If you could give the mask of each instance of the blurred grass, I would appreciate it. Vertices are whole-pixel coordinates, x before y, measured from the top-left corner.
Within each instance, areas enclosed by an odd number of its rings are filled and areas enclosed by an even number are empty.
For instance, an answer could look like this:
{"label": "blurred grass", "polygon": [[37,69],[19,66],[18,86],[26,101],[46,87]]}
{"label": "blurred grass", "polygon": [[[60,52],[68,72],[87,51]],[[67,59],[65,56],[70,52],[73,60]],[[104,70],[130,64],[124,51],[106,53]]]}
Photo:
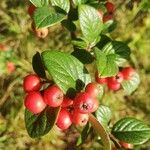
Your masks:
{"label": "blurred grass", "polygon": [[[98,142],[88,141],[80,148],[73,147],[73,144],[76,139],[77,134],[76,130],[67,131],[63,133],[54,128],[48,135],[38,139],[31,139],[28,135],[25,129],[24,118],[24,112],[23,99],[25,95],[22,88],[22,80],[25,75],[32,72],[31,62],[32,58],[36,51],[42,52],[43,50],[52,49],[56,49],[68,51],[72,50],[72,46],[70,44],[70,35],[61,25],[49,28],[49,36],[45,39],[39,39],[35,37],[31,31],[31,20],[27,13],[28,2],[17,0],[12,1],[10,0],[1,0],[0,7],[0,42],[12,48],[17,61],[15,61],[17,69],[14,73],[10,74],[6,73],[0,76],[0,149],[4,150],[11,149],[24,149],[39,150],[43,149],[48,150],[48,149],[57,150],[83,149],[94,150],[100,149]],[[101,103],[110,106],[113,112],[113,116],[112,123],[125,116],[133,116],[144,121],[150,125],[150,59],[150,11],[144,4],[149,0],[137,1],[139,0],[129,1],[122,1],[118,0],[113,2],[117,5],[116,18],[118,22],[118,28],[112,33],[110,35],[113,39],[126,41],[132,49],[132,53],[130,63],[134,67],[136,68],[140,75],[141,79],[141,83],[137,91],[136,91],[130,96],[125,95],[122,90],[114,94],[115,93],[108,92],[104,97]],[[134,148],[138,150],[150,150],[150,142]]]}

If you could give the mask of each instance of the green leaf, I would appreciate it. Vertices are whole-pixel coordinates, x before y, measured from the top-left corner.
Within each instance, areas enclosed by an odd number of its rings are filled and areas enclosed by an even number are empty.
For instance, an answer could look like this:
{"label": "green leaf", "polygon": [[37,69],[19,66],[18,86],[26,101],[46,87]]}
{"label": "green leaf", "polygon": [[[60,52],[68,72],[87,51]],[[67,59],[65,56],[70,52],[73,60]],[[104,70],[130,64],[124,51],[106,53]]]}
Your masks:
{"label": "green leaf", "polygon": [[34,21],[35,24],[37,28],[48,27],[60,22],[64,19],[65,15],[65,14],[62,10],[58,10],[57,8],[57,10],[52,7],[39,7],[41,8],[37,8],[35,12],[33,17]]}
{"label": "green leaf", "polygon": [[94,51],[96,59],[97,71],[98,69],[99,76],[104,77],[109,77],[117,75],[117,74],[119,70],[119,69],[115,61],[116,59],[116,55],[114,54],[110,54],[108,55],[102,51],[97,48],[95,48]]}
{"label": "green leaf", "polygon": [[70,8],[70,1],[68,0],[51,0],[51,2],[53,6],[57,6],[64,10],[64,11],[69,12]]}
{"label": "green leaf", "polygon": [[46,78],[46,74],[44,68],[41,58],[40,53],[38,52],[33,56],[32,61],[32,63],[33,69],[38,76],[42,78]]}
{"label": "green leaf", "polygon": [[130,94],[136,90],[139,85],[140,81],[139,75],[135,72],[133,76],[132,76],[130,80],[125,80],[121,83],[123,88],[126,92],[126,93],[130,95]]}
{"label": "green leaf", "polygon": [[78,59],[84,64],[89,64],[93,62],[94,60],[93,56],[87,51],[82,49],[77,49],[75,50],[71,53],[71,54]]}
{"label": "green leaf", "polygon": [[55,83],[62,89],[64,93],[68,92],[70,90],[77,90],[84,87],[84,85],[85,85],[92,81],[91,80],[90,76],[82,63],[76,58],[70,54],[64,52],[54,51],[46,51],[42,53],[42,58],[43,62],[49,73],[52,77]]}
{"label": "green leaf", "polygon": [[116,60],[115,60],[118,65],[123,64],[125,62],[126,62],[127,59],[129,59],[130,53],[130,49],[127,45],[127,44],[124,43],[119,41],[112,41],[108,43],[103,47],[102,51],[106,54],[108,55],[111,54],[115,54],[116,58]]}
{"label": "green leaf", "polygon": [[75,39],[70,42],[76,47],[82,49],[86,49],[87,47],[87,43],[81,39]]}
{"label": "green leaf", "polygon": [[106,106],[102,105],[100,105],[100,106],[97,110],[95,114],[97,119],[103,126],[103,128],[104,126],[106,130],[108,128],[108,124],[112,116],[112,114],[110,108]]}
{"label": "green leaf", "polygon": [[135,144],[135,145],[142,144],[147,141],[150,137],[150,127],[141,121],[134,118],[129,117],[125,117],[127,118],[124,118],[120,120],[113,126],[112,130],[112,134],[118,139],[122,141],[124,141],[128,143]]}
{"label": "green leaf", "polygon": [[81,4],[85,4],[88,0],[72,0],[74,4],[75,6],[76,4],[76,6]]}
{"label": "green leaf", "polygon": [[101,19],[98,14],[96,9],[90,6],[86,5],[80,5],[79,8],[79,16],[80,26],[86,42],[90,45],[95,46],[95,45],[99,40],[99,36],[103,28],[103,24]]}
{"label": "green leaf", "polygon": [[108,133],[100,122],[91,114],[89,114],[89,121],[96,132],[101,138],[102,143],[104,148],[104,150],[111,150],[111,141],[109,137],[109,133]]}
{"label": "green leaf", "polygon": [[27,131],[30,137],[35,138],[42,136],[46,134],[52,129],[55,124],[57,118],[58,112],[59,114],[60,107],[55,108],[51,108],[49,107],[47,108],[41,113],[37,115],[35,115],[30,112],[26,109],[25,112],[25,123]]}
{"label": "green leaf", "polygon": [[49,0],[30,0],[31,3],[37,7],[39,7],[48,6],[49,4]]}
{"label": "green leaf", "polygon": [[72,21],[65,19],[67,20],[64,20],[61,22],[63,26],[71,32],[74,32],[76,30],[76,26]]}

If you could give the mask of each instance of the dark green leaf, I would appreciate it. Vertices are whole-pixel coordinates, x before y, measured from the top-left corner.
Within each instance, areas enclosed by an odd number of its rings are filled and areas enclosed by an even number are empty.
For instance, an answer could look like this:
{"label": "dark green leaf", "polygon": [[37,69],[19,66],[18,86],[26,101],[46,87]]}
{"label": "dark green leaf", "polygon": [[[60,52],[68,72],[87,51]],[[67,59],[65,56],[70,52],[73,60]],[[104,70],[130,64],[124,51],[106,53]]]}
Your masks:
{"label": "dark green leaf", "polygon": [[73,56],[67,53],[56,51],[46,51],[42,53],[42,58],[43,62],[49,73],[52,77],[54,81],[63,91],[65,93],[69,90],[76,89],[74,90],[81,88],[81,84],[82,86],[82,87],[91,81],[90,76],[87,71],[79,60]]}
{"label": "dark green leaf", "polygon": [[125,80],[122,82],[122,86],[123,88],[126,92],[126,93],[130,95],[132,92],[136,90],[139,85],[140,81],[139,75],[135,72],[133,76],[132,76],[130,80]]}
{"label": "dark green leaf", "polygon": [[33,56],[32,60],[32,63],[33,69],[38,76],[42,78],[46,78],[46,75],[43,64],[42,63],[41,57],[39,52],[38,52]]}
{"label": "dark green leaf", "polygon": [[64,10],[64,11],[69,12],[70,6],[70,1],[68,0],[51,0],[51,2],[53,6],[57,6]]}
{"label": "dark green leaf", "polygon": [[35,138],[42,136],[46,134],[52,129],[55,124],[57,118],[58,112],[59,114],[60,107],[56,108],[51,108],[49,107],[47,108],[41,113],[37,115],[35,115],[30,112],[26,109],[25,112],[25,123],[27,131],[30,137]]}
{"label": "dark green leaf", "polygon": [[113,126],[112,130],[112,134],[118,139],[122,141],[126,141],[125,142],[138,145],[138,144],[142,144],[147,141],[150,137],[150,127],[141,121],[134,118],[129,117],[125,117],[127,118],[124,118],[120,120]]}
{"label": "dark green leaf", "polygon": [[48,6],[49,4],[49,0],[30,0],[31,3],[37,7],[39,7]]}
{"label": "dark green leaf", "polygon": [[101,18],[100,18],[96,9],[90,6],[86,5],[80,5],[79,8],[79,16],[80,26],[86,42],[90,45],[91,45],[90,47],[96,46],[94,45],[99,41],[100,37],[99,36],[103,28],[103,24]]}
{"label": "dark green leaf", "polygon": [[106,130],[108,128],[108,124],[112,116],[112,114],[110,108],[106,106],[102,105],[100,105],[95,114],[96,114],[97,121],[98,120],[105,128]]}
{"label": "dark green leaf", "polygon": [[84,64],[88,64],[92,63],[94,59],[92,55],[87,51],[82,49],[76,49],[78,50],[74,50],[72,53],[72,55],[78,59]]}
{"label": "dark green leaf", "polygon": [[113,20],[109,20],[111,21],[106,22],[104,25],[103,33],[107,33],[111,32],[116,29],[117,25],[117,21]]}
{"label": "dark green leaf", "polygon": [[34,21],[35,24],[37,28],[48,27],[60,22],[64,19],[65,15],[65,13],[61,10],[57,9],[59,8],[55,9],[52,7],[39,7],[41,8],[37,8],[35,12],[33,17]]}
{"label": "dark green leaf", "polygon": [[74,32],[76,30],[76,26],[72,21],[68,20],[64,20],[61,22],[63,26],[71,32]]}
{"label": "dark green leaf", "polygon": [[86,49],[87,48],[87,44],[85,43],[86,42],[81,39],[75,39],[70,42],[76,47],[82,49]]}
{"label": "dark green leaf", "polygon": [[95,51],[96,62],[97,68],[99,75],[99,76],[103,77],[107,77],[114,76],[118,73],[119,69],[115,61],[116,59],[116,55],[114,54],[110,54],[108,55],[102,51],[96,48],[95,47],[94,53]]}

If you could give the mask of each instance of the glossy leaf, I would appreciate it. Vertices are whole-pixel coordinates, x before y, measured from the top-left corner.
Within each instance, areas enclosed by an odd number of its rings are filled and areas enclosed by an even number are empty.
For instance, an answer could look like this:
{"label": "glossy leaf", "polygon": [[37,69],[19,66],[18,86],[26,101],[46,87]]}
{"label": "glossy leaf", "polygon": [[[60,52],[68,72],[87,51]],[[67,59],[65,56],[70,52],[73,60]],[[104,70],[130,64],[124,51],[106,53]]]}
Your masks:
{"label": "glossy leaf", "polygon": [[84,86],[85,85],[91,81],[90,75],[89,75],[87,71],[79,60],[73,56],[69,54],[64,52],[54,51],[46,51],[42,53],[42,57],[44,64],[47,69],[49,73],[52,77],[55,83],[62,89],[64,93],[66,93],[70,90],[78,90],[79,88],[83,88]]}
{"label": "glossy leaf", "polygon": [[54,9],[53,7],[39,7],[41,8],[37,8],[35,12],[33,17],[34,21],[35,24],[37,28],[48,27],[60,22],[64,19],[65,15],[65,11],[64,13],[63,11],[58,9]]}
{"label": "glossy leaf", "polygon": [[64,11],[69,12],[70,6],[70,1],[68,0],[51,0],[51,2],[53,6],[57,6],[64,10]]}
{"label": "glossy leaf", "polygon": [[132,76],[130,80],[125,80],[122,82],[122,86],[124,90],[125,90],[128,95],[129,93],[129,95],[137,89],[139,85],[140,81],[139,75],[135,72],[133,76]]}
{"label": "glossy leaf", "polygon": [[88,0],[72,0],[74,4],[75,6],[76,4],[76,6],[81,4],[85,4]]}
{"label": "glossy leaf", "polygon": [[106,106],[102,105],[100,105],[95,114],[97,119],[105,128],[106,130],[108,128],[108,124],[112,116],[112,114],[110,108]]}
{"label": "glossy leaf", "polygon": [[37,7],[39,7],[48,6],[49,4],[49,0],[30,0],[31,3]]}
{"label": "glossy leaf", "polygon": [[141,121],[134,118],[129,117],[125,117],[127,118],[124,118],[120,120],[114,125],[112,129],[112,133],[115,137],[121,141],[122,141],[133,144],[138,145],[138,144],[142,144],[147,141],[150,137],[150,127]]}
{"label": "glossy leaf", "polygon": [[42,136],[46,134],[52,129],[55,124],[57,117],[58,114],[60,109],[59,107],[57,108],[51,108],[49,107],[47,108],[41,113],[37,115],[35,115],[30,112],[26,109],[25,112],[25,123],[27,131],[30,137],[35,138]]}
{"label": "glossy leaf", "polygon": [[103,24],[101,19],[98,14],[96,9],[90,6],[86,5],[80,5],[79,8],[79,16],[80,26],[84,37],[86,42],[90,45],[92,45],[91,47],[95,45],[99,40],[99,36],[103,28]]}

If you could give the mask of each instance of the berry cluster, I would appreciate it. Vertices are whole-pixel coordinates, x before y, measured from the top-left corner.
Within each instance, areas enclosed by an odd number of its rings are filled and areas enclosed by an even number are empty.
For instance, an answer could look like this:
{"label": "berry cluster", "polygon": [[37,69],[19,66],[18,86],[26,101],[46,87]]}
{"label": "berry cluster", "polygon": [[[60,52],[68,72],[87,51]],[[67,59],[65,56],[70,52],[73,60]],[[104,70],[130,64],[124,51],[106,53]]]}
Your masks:
{"label": "berry cluster", "polygon": [[106,2],[105,4],[106,12],[105,13],[100,9],[98,9],[98,13],[100,17],[103,21],[104,23],[113,19],[114,12],[115,8],[113,3],[109,2]]}
{"label": "berry cluster", "polygon": [[[46,28],[38,28],[38,30],[35,26],[34,22],[32,22],[31,26],[32,30],[35,34],[37,37],[41,38],[45,38],[48,34],[49,30],[48,32],[48,28],[44,27]],[[28,8],[28,13],[32,19],[34,13],[36,9],[36,7],[35,6],[31,4]]]}
{"label": "berry cluster", "polygon": [[77,93],[74,99],[71,99],[65,95],[63,93],[59,87],[56,84],[49,86],[45,89],[41,91],[40,90],[42,86],[43,83],[39,77],[35,74],[30,74],[24,78],[24,82],[23,84],[24,90],[28,93],[26,97],[25,96],[24,104],[27,109],[34,114],[37,114],[43,111],[46,107],[46,106],[51,107],[59,107],[60,105],[61,109],[59,113],[56,124],[60,129],[66,129],[73,123],[76,125],[83,126],[88,122],[89,116],[88,114],[93,112],[97,110],[99,104],[97,98],[99,94],[99,84],[95,83],[89,83],[86,87],[84,92]]}
{"label": "berry cluster", "polygon": [[[127,143],[123,141],[119,141],[119,145],[120,144],[122,148],[126,149],[130,150],[128,149],[133,149],[133,145],[129,143]],[[112,149],[114,150],[119,150],[119,149],[115,147],[115,148]]]}
{"label": "berry cluster", "polygon": [[109,89],[115,91],[119,90],[121,87],[121,83],[125,80],[130,80],[133,75],[134,75],[135,71],[132,67],[126,67],[122,69],[117,75],[112,77],[102,78],[98,76],[98,73],[96,73],[95,77],[97,82],[100,84],[107,84],[108,88]]}

